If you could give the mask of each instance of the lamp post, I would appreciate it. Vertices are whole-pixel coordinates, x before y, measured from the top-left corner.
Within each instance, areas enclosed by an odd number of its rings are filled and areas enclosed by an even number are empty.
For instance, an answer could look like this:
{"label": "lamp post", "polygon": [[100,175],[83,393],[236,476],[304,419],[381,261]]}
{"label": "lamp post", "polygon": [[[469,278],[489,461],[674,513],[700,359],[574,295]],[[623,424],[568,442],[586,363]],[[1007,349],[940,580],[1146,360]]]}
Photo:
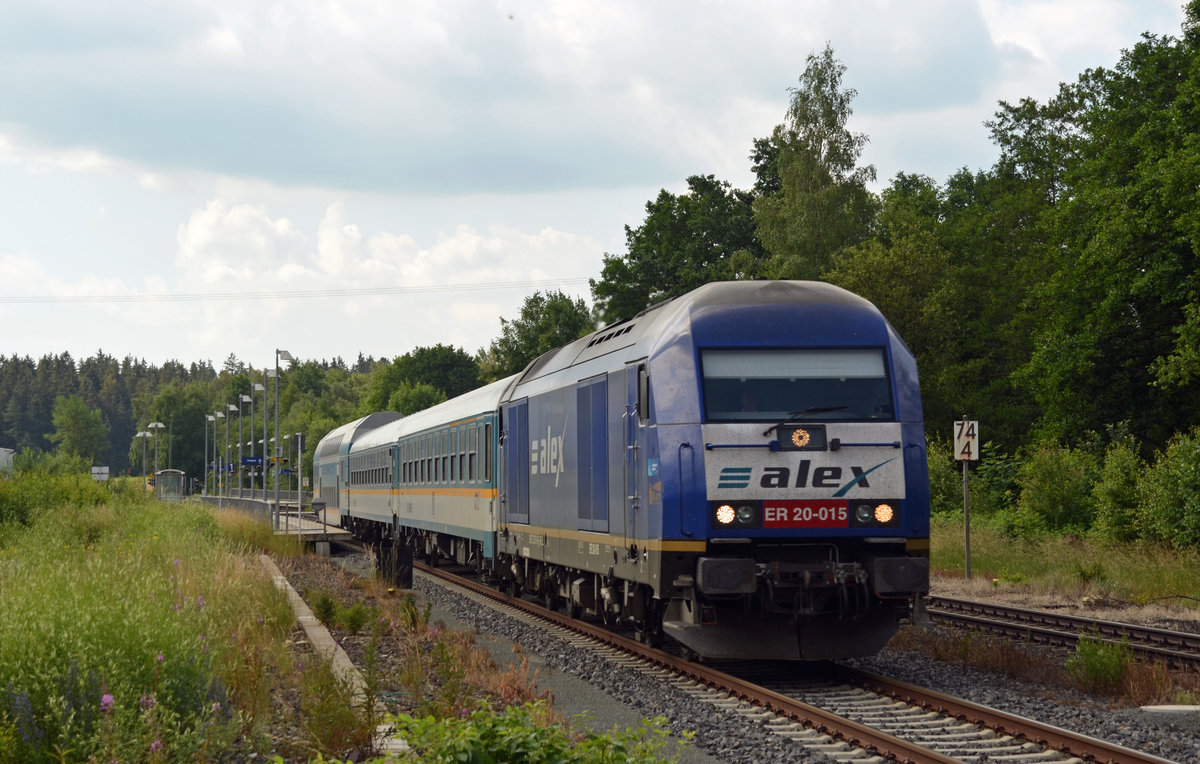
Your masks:
{"label": "lamp post", "polygon": [[[229,466],[231,465],[230,458],[230,421],[232,417],[226,417],[226,444],[225,451],[226,471],[230,471]],[[231,403],[227,405],[227,411],[231,413],[240,409],[235,405]],[[225,494],[227,497],[231,495],[231,486],[228,480],[226,482],[226,490]]]}
{"label": "lamp post", "polygon": [[215,420],[225,418],[225,411],[218,411],[214,413],[214,465],[216,469],[214,485],[219,499],[218,504],[220,509],[224,486],[223,475],[223,461],[220,456],[217,434],[218,423]]}
{"label": "lamp post", "polygon": [[146,466],[146,439],[152,435],[147,431],[140,431],[134,436],[142,441],[142,453],[141,470],[143,482],[143,491],[145,488]]}
{"label": "lamp post", "polygon": [[205,434],[205,442],[204,459],[206,463],[203,494],[208,496],[208,484],[209,472],[211,472],[211,462],[209,462],[210,453],[208,445],[208,422],[214,422],[214,445],[215,443],[215,417],[212,415],[206,415]]}
{"label": "lamp post", "polygon": [[[277,466],[282,449],[279,438],[279,363],[281,359],[294,364],[295,359],[288,351],[277,348],[275,352],[275,447],[274,459]],[[275,483],[275,500],[276,526],[278,526],[279,510],[279,474],[277,467]]]}
{"label": "lamp post", "polygon": [[302,491],[302,469],[301,465],[302,455],[303,437],[302,433],[295,433],[294,438],[295,442],[294,457],[294,462],[293,466],[295,471],[297,483],[297,538],[299,541],[301,529]]}
{"label": "lamp post", "polygon": [[[148,429],[154,431],[155,445],[155,466],[154,473],[157,477],[157,473],[159,470],[159,459],[158,436],[158,430],[165,429],[166,425],[160,422],[152,422],[148,425]],[[156,482],[156,489],[157,487],[157,480]]]}
{"label": "lamp post", "polygon": [[[239,395],[239,438],[238,442],[239,446],[238,451],[239,459],[238,463],[239,483],[239,496],[241,498],[244,486],[243,463],[242,451],[244,443],[243,439],[242,422],[242,412],[241,407],[246,402],[253,402],[253,398],[246,394]],[[250,426],[253,428],[253,418]]]}
{"label": "lamp post", "polygon": [[[255,457],[254,442],[254,393],[260,392],[265,392],[265,387],[259,383],[254,383],[250,397],[251,407],[251,416],[250,451],[251,458]],[[254,489],[253,470],[251,474],[251,478],[252,499],[254,495]],[[266,411],[264,406],[264,432],[265,430],[265,415]],[[265,481],[263,487],[265,492]],[[260,473],[264,472],[260,470]]]}

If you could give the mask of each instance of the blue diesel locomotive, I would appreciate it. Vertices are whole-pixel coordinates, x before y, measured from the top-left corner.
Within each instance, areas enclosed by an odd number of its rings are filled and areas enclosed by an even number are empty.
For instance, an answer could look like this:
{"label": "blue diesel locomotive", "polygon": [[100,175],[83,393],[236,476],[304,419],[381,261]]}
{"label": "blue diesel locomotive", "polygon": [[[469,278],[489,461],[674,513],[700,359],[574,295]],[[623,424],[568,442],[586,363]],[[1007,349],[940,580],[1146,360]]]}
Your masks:
{"label": "blue diesel locomotive", "polygon": [[349,528],[370,541],[410,544],[431,560],[455,558],[502,586],[580,614],[632,625],[644,640],[658,642],[668,635],[698,658],[832,659],[873,654],[882,648],[928,586],[929,496],[922,414],[915,359],[874,305],[840,288],[816,282],[748,281],[709,284],[539,357],[521,373],[408,417],[378,413],[331,431],[315,450],[316,489]]}

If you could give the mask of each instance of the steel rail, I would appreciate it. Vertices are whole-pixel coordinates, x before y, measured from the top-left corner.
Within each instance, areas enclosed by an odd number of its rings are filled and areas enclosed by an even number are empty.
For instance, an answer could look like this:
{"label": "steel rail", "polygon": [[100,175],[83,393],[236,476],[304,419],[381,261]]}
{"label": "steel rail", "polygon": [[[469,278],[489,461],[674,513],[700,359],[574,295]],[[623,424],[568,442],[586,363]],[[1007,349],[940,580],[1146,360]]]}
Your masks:
{"label": "steel rail", "polygon": [[1091,762],[1103,762],[1107,764],[1173,764],[1170,760],[1025,718],[866,672],[842,667],[856,684],[879,694],[988,728],[995,732],[1030,741],[1047,748]]}
{"label": "steel rail", "polygon": [[1166,661],[1171,667],[1184,668],[1200,666],[1200,635],[1145,626],[975,601],[931,596],[926,598],[926,611],[933,619],[1059,646],[1074,647],[1081,636],[1091,636],[1113,644],[1125,644],[1139,656]]}

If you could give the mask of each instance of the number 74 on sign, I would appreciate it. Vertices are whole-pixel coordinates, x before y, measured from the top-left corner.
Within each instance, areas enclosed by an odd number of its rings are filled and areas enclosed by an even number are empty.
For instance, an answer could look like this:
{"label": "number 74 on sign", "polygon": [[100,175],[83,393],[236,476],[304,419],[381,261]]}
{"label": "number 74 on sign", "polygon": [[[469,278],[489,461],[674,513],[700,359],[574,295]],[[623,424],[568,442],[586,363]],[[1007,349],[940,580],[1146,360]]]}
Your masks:
{"label": "number 74 on sign", "polygon": [[964,419],[955,422],[954,429],[954,447],[955,459],[959,461],[974,461],[979,459],[979,451],[978,422],[974,420],[968,420]]}

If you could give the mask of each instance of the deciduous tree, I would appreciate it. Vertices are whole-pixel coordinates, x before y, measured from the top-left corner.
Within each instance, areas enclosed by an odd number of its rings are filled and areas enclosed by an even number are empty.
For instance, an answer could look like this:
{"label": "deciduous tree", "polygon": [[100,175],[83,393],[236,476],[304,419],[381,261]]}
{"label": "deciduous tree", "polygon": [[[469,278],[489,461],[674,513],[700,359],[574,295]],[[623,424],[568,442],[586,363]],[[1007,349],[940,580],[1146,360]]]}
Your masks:
{"label": "deciduous tree", "polygon": [[53,423],[56,431],[48,437],[62,453],[92,460],[104,453],[108,446],[108,429],[103,422],[101,412],[97,409],[89,408],[82,398],[77,395],[57,397],[53,414]]}
{"label": "deciduous tree", "polygon": [[[841,88],[845,66],[835,59],[832,48],[828,44],[821,54],[810,54],[799,87],[790,89],[791,100],[784,123],[776,127],[767,142],[756,141],[753,157],[759,179],[757,187],[766,193],[752,202],[759,241],[771,255],[770,272],[774,277],[816,279],[831,267],[838,252],[867,238],[876,202],[866,184],[875,180],[874,166],[856,166],[868,137],[846,129],[856,91]],[[772,173],[778,174],[776,191]]]}
{"label": "deciduous tree", "polygon": [[518,318],[507,320],[501,317],[501,336],[492,342],[488,351],[479,353],[481,358],[486,358],[490,366],[488,373],[491,378],[498,379],[521,371],[533,360],[545,352],[569,343],[592,330],[593,326],[592,316],[581,298],[573,299],[559,291],[543,294],[539,290],[525,300]]}
{"label": "deciduous tree", "polygon": [[606,323],[628,318],[650,305],[687,292],[710,281],[740,278],[766,255],[755,236],[751,193],[734,189],[726,182],[709,175],[688,177],[688,191],[677,196],[663,189],[654,201],[646,203],[646,218],[638,228],[625,227],[627,252],[623,255],[605,254],[601,278],[590,282],[598,314]]}

